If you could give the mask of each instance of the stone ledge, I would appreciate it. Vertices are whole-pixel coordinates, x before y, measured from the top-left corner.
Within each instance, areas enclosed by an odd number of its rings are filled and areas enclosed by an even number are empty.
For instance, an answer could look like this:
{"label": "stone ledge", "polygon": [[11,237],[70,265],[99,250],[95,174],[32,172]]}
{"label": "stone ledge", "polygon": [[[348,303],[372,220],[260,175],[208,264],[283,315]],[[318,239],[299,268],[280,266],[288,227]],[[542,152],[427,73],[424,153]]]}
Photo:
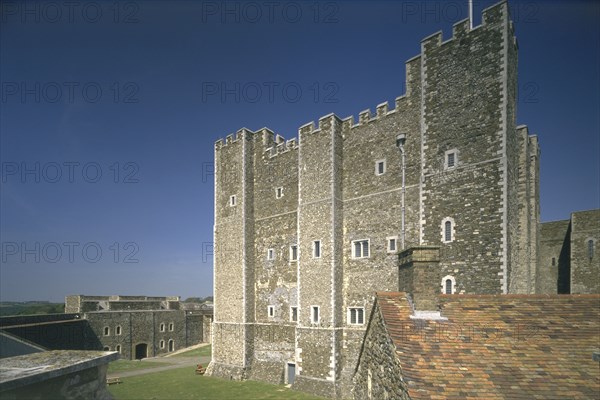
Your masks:
{"label": "stone ledge", "polygon": [[56,350],[52,351],[42,352],[2,359],[0,366],[0,392],[11,390],[45,381],[54,378],[92,368],[106,364],[119,358],[118,352]]}

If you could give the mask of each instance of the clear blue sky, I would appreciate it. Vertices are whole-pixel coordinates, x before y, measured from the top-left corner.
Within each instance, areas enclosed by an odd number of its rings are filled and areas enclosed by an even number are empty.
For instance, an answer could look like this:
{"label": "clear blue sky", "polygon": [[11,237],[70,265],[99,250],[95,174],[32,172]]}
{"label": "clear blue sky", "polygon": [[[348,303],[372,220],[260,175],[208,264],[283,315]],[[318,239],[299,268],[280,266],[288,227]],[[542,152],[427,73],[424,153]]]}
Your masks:
{"label": "clear blue sky", "polygon": [[[287,138],[296,137],[298,127],[331,112],[346,117],[404,94],[404,61],[420,53],[420,39],[441,29],[450,38],[452,23],[467,17],[467,1],[240,2],[184,1],[82,2],[69,6],[61,2],[39,3],[1,2],[0,68],[2,87],[0,119],[2,173],[0,225],[1,243],[0,300],[62,300],[66,294],[129,294],[203,296],[212,295],[213,142],[244,127],[254,130],[266,126]],[[600,13],[597,1],[511,1],[519,46],[519,81],[518,124],[527,124],[541,141],[541,220],[567,219],[571,211],[599,207]],[[481,10],[496,1],[475,1],[475,24],[480,24]]]}

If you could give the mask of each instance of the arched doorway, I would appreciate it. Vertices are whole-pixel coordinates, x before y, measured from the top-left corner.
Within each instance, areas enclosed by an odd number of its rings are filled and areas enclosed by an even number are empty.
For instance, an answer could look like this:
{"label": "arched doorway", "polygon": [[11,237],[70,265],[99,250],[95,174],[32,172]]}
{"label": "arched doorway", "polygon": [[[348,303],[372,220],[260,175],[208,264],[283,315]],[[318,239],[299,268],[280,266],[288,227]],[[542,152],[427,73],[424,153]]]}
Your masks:
{"label": "arched doorway", "polygon": [[168,343],[168,350],[169,352],[173,352],[174,350],[174,340],[172,339],[170,339]]}
{"label": "arched doorway", "polygon": [[140,343],[135,346],[135,359],[140,359],[140,360],[147,357],[147,355],[148,345],[145,343]]}

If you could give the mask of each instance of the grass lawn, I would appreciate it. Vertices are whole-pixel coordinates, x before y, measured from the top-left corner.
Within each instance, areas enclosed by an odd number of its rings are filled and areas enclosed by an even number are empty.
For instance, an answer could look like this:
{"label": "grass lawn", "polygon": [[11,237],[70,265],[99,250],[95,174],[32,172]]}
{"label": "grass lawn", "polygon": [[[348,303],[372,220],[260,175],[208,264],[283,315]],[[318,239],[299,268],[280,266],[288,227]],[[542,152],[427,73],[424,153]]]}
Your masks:
{"label": "grass lawn", "polygon": [[134,370],[147,369],[160,367],[165,366],[172,365],[172,363],[164,362],[146,362],[135,360],[117,360],[109,363],[108,370],[108,374]]}
{"label": "grass lawn", "polygon": [[206,356],[210,357],[211,355],[211,345],[208,345],[185,352],[180,353],[176,355],[177,357],[181,356],[186,357],[195,357]]}
{"label": "grass lawn", "polygon": [[167,399],[175,399],[179,400],[192,399],[206,400],[211,399],[241,399],[258,400],[267,399],[318,400],[322,398],[290,390],[282,386],[270,385],[265,383],[250,381],[237,382],[204,376],[196,375],[193,367],[185,367],[137,376],[121,378],[123,383],[109,386],[109,390],[116,400]]}

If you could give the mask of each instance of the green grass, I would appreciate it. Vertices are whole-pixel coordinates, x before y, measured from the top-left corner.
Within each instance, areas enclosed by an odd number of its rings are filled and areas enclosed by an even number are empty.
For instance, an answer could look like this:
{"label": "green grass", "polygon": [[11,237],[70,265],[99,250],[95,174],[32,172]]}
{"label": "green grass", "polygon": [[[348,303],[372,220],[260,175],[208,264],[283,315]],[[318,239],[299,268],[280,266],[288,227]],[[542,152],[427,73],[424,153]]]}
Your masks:
{"label": "green grass", "polygon": [[193,367],[185,367],[160,372],[130,377],[121,378],[122,384],[108,386],[109,390],[116,400],[171,399],[183,400],[188,399],[197,399],[201,400],[216,399],[222,400],[235,399],[264,400],[275,399],[306,400],[317,400],[321,398],[291,390],[283,386],[272,385],[260,382],[250,381],[237,382],[204,376],[196,375]]}
{"label": "green grass", "polygon": [[209,346],[205,346],[201,347],[185,352],[180,353],[176,355],[177,357],[181,356],[186,357],[197,357],[206,356],[210,357],[211,355],[211,345],[207,345]]}
{"label": "green grass", "polygon": [[118,360],[113,362],[109,363],[108,370],[108,374],[118,373],[121,372],[135,370],[148,369],[172,365],[172,363],[162,362],[147,362],[135,360]]}

